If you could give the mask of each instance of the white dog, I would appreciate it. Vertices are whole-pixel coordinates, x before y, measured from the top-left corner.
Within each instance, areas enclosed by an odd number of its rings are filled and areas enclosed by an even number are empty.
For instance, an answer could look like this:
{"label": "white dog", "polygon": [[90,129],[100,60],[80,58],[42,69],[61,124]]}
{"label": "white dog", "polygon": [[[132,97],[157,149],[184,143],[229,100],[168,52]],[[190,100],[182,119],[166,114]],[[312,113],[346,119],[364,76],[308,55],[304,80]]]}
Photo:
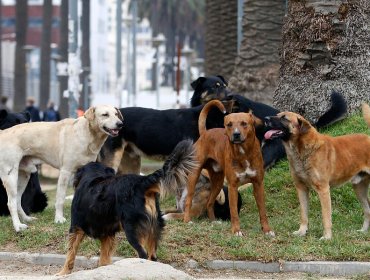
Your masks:
{"label": "white dog", "polygon": [[8,197],[8,206],[16,232],[26,229],[27,225],[20,222],[19,216],[26,223],[36,218],[26,215],[21,206],[21,197],[29,179],[30,173],[35,172],[37,164],[46,163],[60,170],[57,186],[55,223],[62,223],[66,221],[63,215],[63,206],[68,182],[77,169],[88,162],[95,161],[102,146],[109,135],[117,136],[122,125],[123,118],[119,110],[111,106],[102,105],[95,107],[91,107],[85,112],[84,116],[77,119],[67,119],[57,122],[38,122],[21,124],[0,132],[0,177],[6,189]]}

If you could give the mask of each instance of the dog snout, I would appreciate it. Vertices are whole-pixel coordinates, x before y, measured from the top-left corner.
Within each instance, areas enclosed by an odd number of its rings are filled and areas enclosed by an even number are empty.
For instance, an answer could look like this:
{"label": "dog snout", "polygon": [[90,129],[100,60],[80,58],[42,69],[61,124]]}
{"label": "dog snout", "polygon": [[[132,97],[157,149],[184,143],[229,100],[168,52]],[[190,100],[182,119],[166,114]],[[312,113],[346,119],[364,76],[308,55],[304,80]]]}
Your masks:
{"label": "dog snout", "polygon": [[237,140],[241,140],[241,133],[237,131],[233,133],[233,139],[237,141]]}
{"label": "dog snout", "polygon": [[123,127],[123,123],[124,122],[120,121],[116,123],[117,128],[121,129]]}

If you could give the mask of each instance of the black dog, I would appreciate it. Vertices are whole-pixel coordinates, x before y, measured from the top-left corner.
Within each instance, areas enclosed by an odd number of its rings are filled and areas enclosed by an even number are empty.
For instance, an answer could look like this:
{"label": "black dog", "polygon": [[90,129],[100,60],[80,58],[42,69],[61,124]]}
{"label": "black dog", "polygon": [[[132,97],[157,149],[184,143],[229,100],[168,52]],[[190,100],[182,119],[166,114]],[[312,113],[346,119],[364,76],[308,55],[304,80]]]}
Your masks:
{"label": "black dog", "polygon": [[[37,173],[32,173],[30,177],[29,181],[24,192],[22,196],[21,204],[24,211],[28,216],[31,213],[42,212],[46,208],[47,204],[47,197],[45,193],[41,191],[38,175]],[[16,113],[9,113],[5,110],[0,110],[0,129],[3,130],[9,128],[18,124],[25,123],[30,121],[30,115],[28,112]],[[7,205],[8,199],[5,189],[1,180],[0,181],[0,216],[8,216],[10,213]]]}
{"label": "black dog", "polygon": [[[240,95],[234,94],[227,90],[228,83],[226,81],[222,76],[212,76],[210,77],[200,77],[191,84],[194,90],[194,93],[191,99],[191,106],[196,108],[200,105],[204,104],[213,99],[226,100],[232,100],[233,106],[232,112],[248,112],[252,111],[256,117],[262,120],[268,116],[273,116],[279,113],[280,111],[263,103],[255,102]],[[267,130],[263,124],[262,126],[256,126],[256,135],[262,146],[262,151],[265,169],[266,169],[272,166],[279,160],[286,156],[284,147],[283,147],[281,139],[275,139],[268,141],[264,141],[264,135]],[[344,118],[347,111],[347,105],[342,95],[333,91],[331,95],[331,100],[332,104],[328,111],[318,119],[315,125],[318,128],[326,126]]]}
{"label": "black dog", "polygon": [[157,245],[160,238],[164,223],[159,206],[159,195],[160,189],[159,184],[185,184],[188,173],[192,171],[196,165],[192,141],[186,140],[179,143],[164,164],[162,168],[147,176],[132,175],[115,176],[114,170],[99,163],[89,163],[77,171],[74,184],[76,188],[75,196],[72,202],[72,215],[70,231],[69,248],[65,264],[59,275],[71,273],[78,247],[85,234],[101,241],[101,251],[99,265],[106,265],[110,263],[114,245],[115,234],[123,228],[128,241],[137,252],[140,258],[156,260]]}

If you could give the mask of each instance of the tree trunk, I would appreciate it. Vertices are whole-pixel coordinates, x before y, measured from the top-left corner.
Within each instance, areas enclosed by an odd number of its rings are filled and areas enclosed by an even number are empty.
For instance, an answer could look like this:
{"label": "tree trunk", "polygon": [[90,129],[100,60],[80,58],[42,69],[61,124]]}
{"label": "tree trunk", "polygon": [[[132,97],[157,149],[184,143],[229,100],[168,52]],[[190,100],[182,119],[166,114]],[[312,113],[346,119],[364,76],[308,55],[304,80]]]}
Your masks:
{"label": "tree trunk", "polygon": [[237,55],[237,1],[213,0],[206,0],[205,16],[206,20],[205,45],[205,71],[206,75],[222,75],[227,79],[231,77],[234,67],[235,59]]}
{"label": "tree trunk", "polygon": [[45,110],[50,97],[50,71],[51,37],[52,8],[52,0],[44,0],[43,5],[43,13],[42,36],[41,46],[40,63],[40,93],[39,106],[41,110]]}
{"label": "tree trunk", "polygon": [[14,105],[13,107],[14,111],[21,111],[25,109],[26,95],[26,59],[24,47],[26,43],[27,30],[28,16],[28,9],[27,0],[17,0],[16,3],[16,42],[15,59],[14,82]]}
{"label": "tree trunk", "polygon": [[[68,63],[68,0],[62,0],[60,8],[60,41],[58,49],[59,50],[60,60],[61,63]],[[68,117],[68,98],[64,98],[63,95],[64,91],[68,89],[68,76],[59,76],[60,97],[59,106],[59,111],[62,119]]]}
{"label": "tree trunk", "polygon": [[274,91],[275,91],[278,83],[279,71],[279,49],[281,45],[281,37],[285,7],[285,2],[281,0],[245,0],[243,8],[243,37],[238,57],[236,58],[234,71],[229,81],[229,86],[233,91],[243,95],[256,101],[272,104]]}
{"label": "tree trunk", "polygon": [[298,112],[306,117],[311,121],[315,121],[329,108],[329,97],[332,89],[336,89],[343,94],[346,99],[350,113],[358,108],[362,101],[370,101],[370,78],[368,61],[370,61],[370,34],[369,30],[370,6],[369,1],[360,0],[336,1],[327,1],[308,0],[304,1],[289,1],[289,13],[283,28],[283,48],[284,52],[281,58],[281,75],[279,85],[274,97],[274,102],[279,109]]}
{"label": "tree trunk", "polygon": [[[81,57],[82,73],[80,76],[80,81],[83,86],[82,89],[82,94],[80,94],[80,99],[79,104],[83,106],[86,99],[89,100],[90,90],[89,84],[87,80],[91,70],[90,55],[90,0],[82,0],[82,15],[81,22],[82,36]],[[87,108],[83,108],[86,110]]]}

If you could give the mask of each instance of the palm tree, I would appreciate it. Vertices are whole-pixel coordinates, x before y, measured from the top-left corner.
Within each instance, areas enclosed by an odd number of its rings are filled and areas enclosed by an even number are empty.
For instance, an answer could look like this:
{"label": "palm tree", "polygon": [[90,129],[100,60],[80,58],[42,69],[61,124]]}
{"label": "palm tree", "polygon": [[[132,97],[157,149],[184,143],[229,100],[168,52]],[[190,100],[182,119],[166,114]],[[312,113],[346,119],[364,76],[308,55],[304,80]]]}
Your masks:
{"label": "palm tree", "polygon": [[[61,63],[68,63],[68,0],[62,0],[60,8],[60,40],[58,48]],[[59,76],[60,95],[59,106],[59,111],[62,118],[68,117],[68,98],[64,98],[63,95],[64,91],[68,89],[68,76]]]}
{"label": "palm tree", "polygon": [[[81,83],[83,86],[82,93],[80,96],[80,105],[84,104],[85,97],[88,101],[88,96],[85,96],[85,94],[89,95],[89,87],[88,83],[84,80],[89,76],[91,64],[90,61],[90,0],[82,0],[82,14],[81,23],[82,35],[81,58],[81,65],[83,71],[80,76]],[[88,108],[83,108],[86,109]]]}
{"label": "palm tree", "polygon": [[206,0],[206,12],[205,17],[206,21],[205,42],[205,73],[208,75],[222,75],[226,78],[229,78],[232,74],[237,53],[237,1],[211,0]]}
{"label": "palm tree", "polygon": [[242,23],[243,37],[240,48],[240,52],[235,61],[235,68],[229,82],[230,88],[234,91],[242,94],[254,100],[272,104],[273,95],[278,83],[279,71],[279,51],[281,44],[281,37],[285,7],[285,1],[281,0],[266,0],[262,1],[254,0],[245,0],[243,8],[243,21]]}
{"label": "palm tree", "polygon": [[281,78],[273,100],[277,107],[284,110],[295,111],[304,115],[314,122],[329,106],[329,98],[332,88],[340,91],[346,98],[350,112],[358,108],[362,101],[370,101],[369,90],[370,86],[369,67],[367,63],[370,59],[370,33],[368,29],[370,10],[369,1],[356,0],[350,1],[323,1],[289,1],[288,14],[283,27],[283,42],[281,60]]}
{"label": "palm tree", "polygon": [[14,79],[14,104],[13,109],[16,111],[20,111],[25,108],[26,94],[26,59],[25,54],[24,47],[26,43],[27,27],[28,19],[28,9],[27,0],[16,0],[16,38],[15,62]]}
{"label": "palm tree", "polygon": [[42,36],[41,46],[40,63],[40,100],[39,104],[41,111],[46,109],[50,94],[50,69],[51,39],[51,35],[52,13],[53,9],[52,4],[52,0],[44,0],[43,5],[43,13]]}

